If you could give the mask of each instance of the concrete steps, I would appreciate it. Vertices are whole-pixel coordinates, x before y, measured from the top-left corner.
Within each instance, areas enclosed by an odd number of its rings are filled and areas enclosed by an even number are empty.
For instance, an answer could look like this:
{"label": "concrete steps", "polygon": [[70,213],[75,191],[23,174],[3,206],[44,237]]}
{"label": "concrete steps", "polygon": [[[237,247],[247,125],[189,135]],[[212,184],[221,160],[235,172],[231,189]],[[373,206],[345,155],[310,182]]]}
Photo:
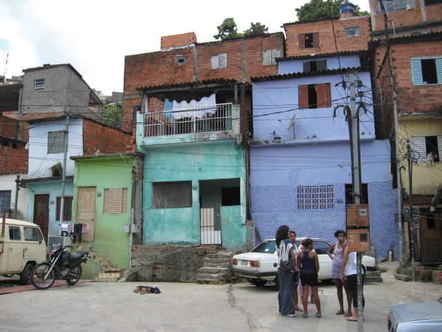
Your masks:
{"label": "concrete steps", "polygon": [[365,278],[365,282],[368,283],[377,282],[381,282],[383,281],[381,275],[381,271],[375,270],[377,271],[367,271]]}
{"label": "concrete steps", "polygon": [[199,283],[214,284],[218,284],[225,283],[230,281],[232,277],[232,273],[230,263],[233,253],[228,251],[221,250],[216,252],[212,252],[206,255],[206,256],[203,260],[203,265],[198,271],[197,276],[197,280]]}

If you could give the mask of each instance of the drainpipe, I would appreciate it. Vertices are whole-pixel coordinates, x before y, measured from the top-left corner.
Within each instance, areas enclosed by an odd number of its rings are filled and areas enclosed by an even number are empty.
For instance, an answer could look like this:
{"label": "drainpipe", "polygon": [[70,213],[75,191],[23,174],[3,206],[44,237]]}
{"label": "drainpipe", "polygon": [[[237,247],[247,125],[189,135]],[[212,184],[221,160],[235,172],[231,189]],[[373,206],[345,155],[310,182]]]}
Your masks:
{"label": "drainpipe", "polygon": [[129,260],[128,271],[132,266],[132,253],[133,237],[133,233],[132,229],[135,222],[135,200],[136,202],[135,196],[137,191],[136,190],[137,167],[137,157],[134,158],[135,166],[132,167],[132,180],[131,201],[131,212],[129,224],[129,241],[128,256]]}
{"label": "drainpipe", "polygon": [[65,131],[64,136],[64,155],[63,159],[62,180],[62,187],[60,205],[60,216],[59,225],[63,224],[64,220],[64,201],[66,182],[66,173],[68,145],[69,127],[69,114],[67,114],[66,119]]}
{"label": "drainpipe", "polygon": [[19,185],[20,183],[20,175],[17,175],[16,178],[15,182],[16,182],[15,200],[14,205],[14,216],[17,220],[18,214],[18,199],[20,187]]}
{"label": "drainpipe", "polygon": [[5,242],[5,233],[6,217],[6,213],[5,211],[3,215],[2,226],[1,234],[2,242],[2,248],[0,252],[0,254],[3,254],[4,250]]}

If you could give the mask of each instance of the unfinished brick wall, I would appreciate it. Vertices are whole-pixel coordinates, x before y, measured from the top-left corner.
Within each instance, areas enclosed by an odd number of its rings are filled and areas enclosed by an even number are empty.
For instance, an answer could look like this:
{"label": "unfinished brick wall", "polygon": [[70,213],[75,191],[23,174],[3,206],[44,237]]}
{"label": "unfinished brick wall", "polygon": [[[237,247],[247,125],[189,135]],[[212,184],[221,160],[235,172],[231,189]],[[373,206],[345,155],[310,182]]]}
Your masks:
{"label": "unfinished brick wall", "polygon": [[[280,49],[283,53],[284,45],[284,37],[282,33],[275,33],[266,35],[240,39],[196,44],[191,47],[127,56],[125,58],[124,91],[125,98],[124,103],[124,130],[131,130],[133,126],[133,107],[142,103],[137,88],[145,86],[156,86],[215,79],[234,79],[242,81],[250,81],[250,77],[257,76],[272,75],[277,73],[277,65],[263,65],[263,51],[271,49]],[[220,69],[211,69],[211,57],[221,53],[227,53],[227,67]],[[185,63],[181,64],[177,63],[177,56],[185,56]],[[154,109],[162,106],[153,100],[154,105],[149,105],[149,109]]]}
{"label": "unfinished brick wall", "polygon": [[194,44],[198,41],[194,32],[189,32],[191,33],[186,33],[174,35],[165,36],[161,37],[161,49],[167,49],[177,47],[181,47],[189,45]]}
{"label": "unfinished brick wall", "polygon": [[[285,24],[284,28],[286,32],[286,56],[301,56],[315,54],[324,54],[349,51],[367,50],[370,37],[369,17],[347,17],[342,19],[318,21],[309,23],[301,23]],[[299,41],[300,35],[307,33],[319,33],[319,43],[318,47],[310,48],[303,48]],[[359,36],[349,37],[344,29],[350,27],[359,27],[360,31]]]}
{"label": "unfinished brick wall", "polygon": [[126,153],[135,151],[134,138],[129,134],[125,133],[120,130],[105,126],[90,120],[84,119],[83,122],[83,133],[84,155],[93,155],[99,153]]}
{"label": "unfinished brick wall", "polygon": [[27,133],[27,129],[28,125],[24,122],[20,122],[16,120],[11,119],[4,116],[0,113],[0,136],[19,140],[23,141],[27,141],[28,137]]}
{"label": "unfinished brick wall", "polygon": [[6,145],[0,145],[0,175],[13,174],[26,174],[28,170],[28,151],[22,146],[14,147],[13,143]]}

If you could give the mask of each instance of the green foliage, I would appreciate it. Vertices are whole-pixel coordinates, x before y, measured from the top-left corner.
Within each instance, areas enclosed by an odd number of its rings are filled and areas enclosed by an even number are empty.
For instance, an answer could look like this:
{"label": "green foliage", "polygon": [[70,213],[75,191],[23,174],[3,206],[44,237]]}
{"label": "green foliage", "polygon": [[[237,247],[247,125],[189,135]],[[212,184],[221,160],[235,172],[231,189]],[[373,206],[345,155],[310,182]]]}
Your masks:
{"label": "green foliage", "polygon": [[264,34],[268,32],[268,27],[265,25],[258,22],[255,23],[251,22],[250,28],[244,31],[243,35],[247,37],[252,36],[254,36]]}
{"label": "green foliage", "polygon": [[[296,13],[298,18],[298,22],[302,22],[319,20],[324,19],[331,19],[339,17],[340,13],[340,5],[346,0],[309,0],[311,1],[296,9]],[[355,15],[360,16],[369,15],[369,13],[365,11],[361,11],[359,6],[355,5]]]}
{"label": "green foliage", "polygon": [[101,114],[102,120],[108,125],[116,127],[120,127],[122,122],[123,110],[121,103],[114,103],[106,105],[105,105]]}

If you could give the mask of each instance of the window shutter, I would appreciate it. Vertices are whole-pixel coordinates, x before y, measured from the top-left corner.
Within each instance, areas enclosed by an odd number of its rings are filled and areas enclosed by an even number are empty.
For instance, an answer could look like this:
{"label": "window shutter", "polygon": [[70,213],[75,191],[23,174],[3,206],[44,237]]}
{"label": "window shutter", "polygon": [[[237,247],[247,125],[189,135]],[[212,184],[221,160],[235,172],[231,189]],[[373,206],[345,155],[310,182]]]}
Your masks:
{"label": "window shutter", "polygon": [[212,69],[218,69],[219,67],[219,63],[218,56],[212,56],[211,59],[211,65]]}
{"label": "window shutter", "polygon": [[420,163],[426,161],[426,154],[427,156],[426,149],[426,145],[425,136],[415,136],[411,138],[411,142],[412,148],[416,155],[419,164]]}
{"label": "window shutter", "polygon": [[438,84],[442,84],[442,58],[438,58],[434,61],[436,61],[437,80]]}
{"label": "window shutter", "polygon": [[298,48],[300,49],[304,49],[305,47],[305,34],[299,34],[298,37]]}
{"label": "window shutter", "polygon": [[303,71],[304,73],[308,73],[311,72],[311,62],[309,61],[307,61],[303,63]]}
{"label": "window shutter", "polygon": [[305,108],[309,108],[308,97],[308,86],[306,85],[300,85],[298,88],[298,103],[299,108],[303,109]]}
{"label": "window shutter", "polygon": [[272,63],[272,50],[265,50],[263,53],[263,65],[271,65]]}
{"label": "window shutter", "polygon": [[315,48],[319,48],[319,32],[315,32],[314,34],[313,32],[313,47]]}
{"label": "window shutter", "polygon": [[439,160],[442,161],[442,136],[438,136],[437,139],[438,148]]}
{"label": "window shutter", "polygon": [[322,83],[324,84],[319,84],[315,86],[316,90],[318,103],[318,108],[326,108],[331,107],[331,102],[330,83]]}
{"label": "window shutter", "polygon": [[412,81],[414,85],[422,85],[423,83],[422,67],[420,59],[411,59],[411,69]]}
{"label": "window shutter", "polygon": [[278,58],[282,56],[282,52],[281,49],[275,49],[273,50],[272,51],[272,63],[270,64],[274,64],[273,65],[277,63],[276,60],[276,58]]}
{"label": "window shutter", "polygon": [[218,55],[219,64],[219,68],[226,68],[227,66],[227,54],[225,53],[221,54]]}

